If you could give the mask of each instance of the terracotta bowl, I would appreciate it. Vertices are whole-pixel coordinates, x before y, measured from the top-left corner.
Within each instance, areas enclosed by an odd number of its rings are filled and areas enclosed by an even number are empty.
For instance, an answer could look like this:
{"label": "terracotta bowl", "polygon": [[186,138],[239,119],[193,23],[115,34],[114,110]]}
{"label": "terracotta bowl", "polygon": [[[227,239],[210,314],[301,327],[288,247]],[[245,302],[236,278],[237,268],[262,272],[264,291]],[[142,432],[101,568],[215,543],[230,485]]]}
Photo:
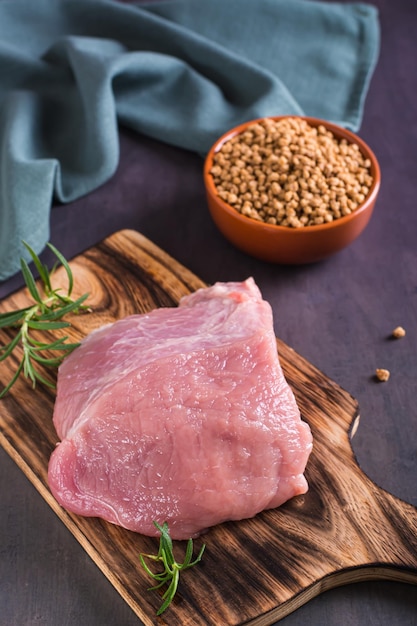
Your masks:
{"label": "terracotta bowl", "polygon": [[[371,217],[380,186],[380,169],[375,155],[366,143],[355,134],[341,127],[316,118],[303,117],[312,126],[324,125],[338,139],[345,139],[350,143],[356,143],[362,153],[371,163],[370,172],[373,182],[363,203],[351,213],[327,223],[296,228],[265,223],[243,215],[220,198],[217,194],[210,170],[213,163],[213,156],[225,142],[258,120],[251,120],[230,130],[217,140],[208,153],[204,166],[204,179],[209,210],[216,225],[224,236],[239,249],[261,260],[281,264],[304,264],[319,261],[343,249],[356,239],[366,227]],[[285,116],[270,118],[277,121]]]}

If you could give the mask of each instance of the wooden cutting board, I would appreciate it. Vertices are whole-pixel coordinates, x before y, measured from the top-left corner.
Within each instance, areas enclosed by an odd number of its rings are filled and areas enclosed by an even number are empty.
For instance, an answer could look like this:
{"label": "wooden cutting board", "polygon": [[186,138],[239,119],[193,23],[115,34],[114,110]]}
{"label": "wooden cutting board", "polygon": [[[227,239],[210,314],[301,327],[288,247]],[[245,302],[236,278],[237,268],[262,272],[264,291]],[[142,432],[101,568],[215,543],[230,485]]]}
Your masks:
{"label": "wooden cutting board", "polygon": [[[277,340],[281,363],[287,379],[294,391],[303,417],[312,429],[315,444],[306,472],[310,487],[307,494],[295,498],[280,508],[265,512],[250,520],[219,525],[205,534],[206,552],[200,565],[184,574],[176,598],[166,613],[157,619],[156,612],[161,603],[159,593],[146,591],[151,581],[139,565],[138,553],[157,552],[158,539],[148,538],[119,528],[98,519],[77,517],[62,510],[50,493],[47,483],[47,464],[58,438],[51,422],[55,392],[40,384],[34,391],[26,380],[20,380],[0,403],[0,441],[3,446],[145,625],[194,626],[270,625],[327,589],[347,583],[373,579],[387,579],[417,584],[417,509],[399,500],[376,486],[359,469],[350,446],[350,436],[359,419],[357,402],[350,395],[281,341]],[[198,278],[138,233],[122,230],[71,261],[78,296],[87,291],[92,313],[72,317],[72,336],[76,341],[97,327],[131,313],[145,312],[155,307],[176,305],[180,297],[204,285]],[[27,293],[23,290],[6,299],[0,307],[2,311],[28,305]],[[14,358],[0,364],[0,383],[7,384],[18,363]],[[0,334],[0,344],[10,340],[10,334],[4,330]],[[180,560],[184,542],[176,542],[177,554]],[[45,371],[44,375],[53,380],[56,374]],[[194,546],[197,551],[203,540],[197,539]],[[58,283],[65,278],[64,273],[58,273]]]}

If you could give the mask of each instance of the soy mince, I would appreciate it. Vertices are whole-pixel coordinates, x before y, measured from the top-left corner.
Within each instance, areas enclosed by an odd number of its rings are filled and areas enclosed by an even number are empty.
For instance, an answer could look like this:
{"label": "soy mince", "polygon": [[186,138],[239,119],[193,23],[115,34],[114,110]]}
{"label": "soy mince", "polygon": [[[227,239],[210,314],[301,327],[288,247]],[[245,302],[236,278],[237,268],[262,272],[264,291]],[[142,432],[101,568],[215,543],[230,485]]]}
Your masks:
{"label": "soy mince", "polygon": [[345,139],[338,140],[324,125],[313,127],[301,118],[287,118],[276,120],[266,118],[250,125],[243,131],[225,142],[215,154],[210,172],[218,195],[243,215],[266,223],[297,228],[327,223],[350,214],[363,203],[370,191],[373,180],[370,160],[364,157],[356,143],[350,143]]}

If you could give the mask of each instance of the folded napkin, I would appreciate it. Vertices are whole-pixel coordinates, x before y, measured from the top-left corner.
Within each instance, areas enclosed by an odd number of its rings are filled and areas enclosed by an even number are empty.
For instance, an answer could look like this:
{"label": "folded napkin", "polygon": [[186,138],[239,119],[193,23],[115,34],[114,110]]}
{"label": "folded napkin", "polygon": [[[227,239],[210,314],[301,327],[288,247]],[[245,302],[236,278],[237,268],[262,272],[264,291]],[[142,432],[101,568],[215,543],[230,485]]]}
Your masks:
{"label": "folded napkin", "polygon": [[367,89],[377,60],[379,41],[377,9],[367,4],[342,4],[304,0],[166,0],[161,2],[126,4],[110,0],[0,0],[0,280],[17,273],[24,239],[39,253],[48,241],[50,210],[53,202],[68,203],[93,190],[110,178],[118,165],[118,123],[167,143],[204,154],[219,135],[240,122],[267,115],[303,114],[324,118],[355,130],[359,128]]}

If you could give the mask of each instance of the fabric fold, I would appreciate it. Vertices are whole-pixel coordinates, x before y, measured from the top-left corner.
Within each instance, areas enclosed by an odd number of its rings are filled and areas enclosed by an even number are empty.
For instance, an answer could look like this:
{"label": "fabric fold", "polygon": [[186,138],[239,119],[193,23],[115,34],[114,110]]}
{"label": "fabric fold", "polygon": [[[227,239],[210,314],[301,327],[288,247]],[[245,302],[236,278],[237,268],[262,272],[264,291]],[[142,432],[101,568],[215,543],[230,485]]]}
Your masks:
{"label": "fabric fold", "polygon": [[161,141],[204,155],[218,136],[240,122],[267,115],[304,114],[324,118],[358,131],[366,95],[380,48],[377,9],[367,4],[342,4],[304,0],[173,0],[144,4],[124,4],[111,0],[0,0],[0,281],[18,272],[23,239],[39,253],[49,239],[49,213],[53,202],[70,202],[96,189],[113,175],[119,160],[118,123]]}

